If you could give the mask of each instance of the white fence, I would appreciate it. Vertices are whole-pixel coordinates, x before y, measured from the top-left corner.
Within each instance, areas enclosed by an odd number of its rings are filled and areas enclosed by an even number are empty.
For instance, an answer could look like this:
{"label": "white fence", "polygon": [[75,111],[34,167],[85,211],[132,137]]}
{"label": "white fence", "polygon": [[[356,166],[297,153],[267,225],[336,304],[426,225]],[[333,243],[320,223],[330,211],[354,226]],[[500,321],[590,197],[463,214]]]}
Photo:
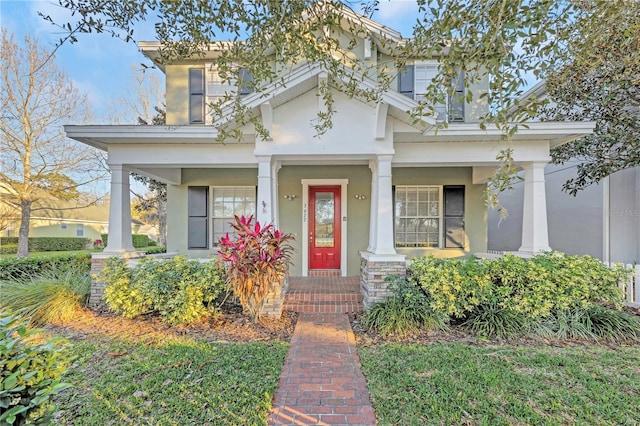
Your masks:
{"label": "white fence", "polygon": [[[621,289],[625,290],[626,296],[626,304],[631,307],[640,308],[640,265],[636,265],[626,264],[625,267],[631,269],[633,272],[627,283],[621,283],[620,285]],[[612,262],[607,266],[614,266],[619,263]]]}

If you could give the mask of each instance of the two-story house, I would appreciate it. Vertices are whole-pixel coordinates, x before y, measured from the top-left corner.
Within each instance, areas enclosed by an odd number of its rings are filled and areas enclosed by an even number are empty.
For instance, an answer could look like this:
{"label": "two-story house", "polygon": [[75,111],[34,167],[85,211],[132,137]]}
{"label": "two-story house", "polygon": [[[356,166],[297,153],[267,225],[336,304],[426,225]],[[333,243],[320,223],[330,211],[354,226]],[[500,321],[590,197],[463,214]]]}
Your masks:
{"label": "two-story house", "polygon": [[[112,175],[109,238],[105,254],[128,256],[132,252],[129,222],[129,170],[146,175],[168,184],[168,251],[196,257],[214,257],[218,240],[228,231],[233,215],[254,215],[261,223],[271,223],[296,236],[293,276],[327,275],[346,276],[362,275],[365,303],[369,303],[385,275],[404,271],[407,259],[429,254],[441,257],[461,257],[487,250],[487,212],[483,192],[498,163],[496,156],[503,147],[500,129],[480,129],[479,118],[488,108],[478,95],[489,87],[487,80],[476,83],[473,102],[459,102],[457,96],[445,105],[436,105],[437,116],[415,120],[411,113],[418,105],[418,100],[438,69],[435,59],[413,57],[402,70],[393,69],[393,43],[403,43],[400,33],[345,9],[340,23],[330,30],[340,33],[357,26],[356,42],[343,45],[356,60],[373,67],[382,62],[395,79],[376,103],[346,95],[332,84],[332,75],[319,64],[301,63],[282,68],[284,83],[267,86],[261,94],[239,93],[248,112],[259,118],[270,137],[264,138],[250,126],[242,126],[243,138],[215,143],[216,132],[207,119],[207,101],[229,90],[216,78],[215,61],[219,53],[213,45],[204,57],[159,65],[166,76],[167,126],[64,126],[69,137],[106,151]],[[524,170],[525,189],[521,251],[532,252],[548,249],[544,175],[550,148],[592,132],[592,123],[544,122],[520,129],[513,139],[513,155],[518,166]],[[311,124],[325,106],[318,92],[327,83],[334,96],[332,128],[319,137]],[[143,54],[153,60],[158,57],[159,42],[139,43]],[[376,81],[364,77],[359,84],[364,88],[376,88]],[[449,120],[448,127],[437,129],[437,121]]]}

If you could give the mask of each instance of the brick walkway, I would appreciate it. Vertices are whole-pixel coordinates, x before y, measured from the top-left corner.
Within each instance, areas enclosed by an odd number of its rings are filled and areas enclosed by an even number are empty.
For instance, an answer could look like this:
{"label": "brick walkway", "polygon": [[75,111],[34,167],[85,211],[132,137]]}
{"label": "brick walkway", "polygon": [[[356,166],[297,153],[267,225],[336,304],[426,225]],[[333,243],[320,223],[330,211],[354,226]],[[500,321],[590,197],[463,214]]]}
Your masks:
{"label": "brick walkway", "polygon": [[369,394],[355,347],[355,339],[346,314],[334,313],[302,313],[299,317],[274,400],[274,406],[270,414],[269,425],[376,425],[374,410],[370,403]]}

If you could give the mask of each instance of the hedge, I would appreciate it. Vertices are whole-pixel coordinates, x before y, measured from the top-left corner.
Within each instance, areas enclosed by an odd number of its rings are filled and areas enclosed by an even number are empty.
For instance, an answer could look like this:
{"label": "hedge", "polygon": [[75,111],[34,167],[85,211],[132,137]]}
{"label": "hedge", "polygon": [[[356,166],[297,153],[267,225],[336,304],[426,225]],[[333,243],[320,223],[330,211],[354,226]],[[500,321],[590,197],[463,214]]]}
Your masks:
{"label": "hedge", "polygon": [[18,279],[35,276],[45,271],[56,269],[64,269],[66,268],[81,272],[85,271],[90,274],[91,266],[91,253],[79,253],[77,254],[66,254],[20,258],[12,258],[0,259],[0,280],[5,280]]}
{"label": "hedge", "polygon": [[[28,237],[29,251],[32,252],[60,251],[67,251],[84,250],[91,241],[87,238],[69,237]],[[14,253],[17,251],[18,237],[4,237],[0,239],[0,243],[3,247],[5,244],[9,246],[16,245],[16,251],[9,253]]]}
{"label": "hedge", "polygon": [[[134,248],[138,248],[147,247],[152,245],[150,239],[147,235],[141,234],[132,234],[132,243]],[[105,248],[108,243],[108,234],[101,234],[102,240]]]}
{"label": "hedge", "polygon": [[0,254],[13,254],[17,253],[18,244],[5,244],[3,243],[0,247]]}

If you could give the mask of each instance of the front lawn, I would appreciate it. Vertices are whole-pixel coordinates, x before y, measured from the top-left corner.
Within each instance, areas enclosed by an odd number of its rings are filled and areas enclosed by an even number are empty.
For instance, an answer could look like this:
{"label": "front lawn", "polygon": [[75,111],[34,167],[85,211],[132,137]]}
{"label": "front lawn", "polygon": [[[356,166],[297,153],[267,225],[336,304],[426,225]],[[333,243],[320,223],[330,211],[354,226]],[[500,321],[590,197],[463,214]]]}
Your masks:
{"label": "front lawn", "polygon": [[[89,250],[85,250],[65,251],[56,251],[34,252],[29,252],[29,257],[48,257],[66,255],[71,255],[83,253],[89,253],[100,252],[100,249],[93,249]],[[14,253],[12,254],[0,254],[0,259],[16,258],[16,254]]]}
{"label": "front lawn", "polygon": [[569,347],[538,346],[472,346],[453,343],[417,344],[388,343],[379,345],[359,348],[359,353],[375,410],[381,425],[464,424],[640,424],[640,346],[612,347],[594,345]]}
{"label": "front lawn", "polygon": [[57,423],[68,425],[117,425],[121,424],[178,425],[237,425],[241,424],[254,425],[265,424],[288,347],[287,343],[277,341],[244,343],[213,343],[188,337],[169,335],[165,337],[142,340],[93,335],[75,341],[73,351],[78,357],[63,379],[74,386],[56,396],[59,411],[56,416]]}

